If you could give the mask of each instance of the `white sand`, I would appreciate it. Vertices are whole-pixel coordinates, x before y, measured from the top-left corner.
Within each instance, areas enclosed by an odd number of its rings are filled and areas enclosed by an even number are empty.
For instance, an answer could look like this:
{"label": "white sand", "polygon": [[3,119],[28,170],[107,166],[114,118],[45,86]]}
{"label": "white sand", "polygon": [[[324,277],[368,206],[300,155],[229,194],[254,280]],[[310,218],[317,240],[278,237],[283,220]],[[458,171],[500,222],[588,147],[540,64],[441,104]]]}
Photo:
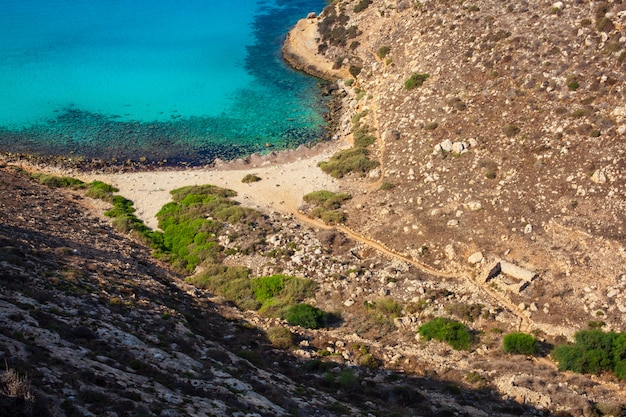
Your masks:
{"label": "white sand", "polygon": [[[317,166],[319,161],[327,160],[337,150],[337,146],[333,146],[311,156],[304,155],[291,162],[278,163],[269,160],[259,163],[257,167],[239,168],[227,163],[218,168],[210,168],[179,170],[97,174],[85,174],[73,175],[85,181],[100,180],[119,188],[119,194],[133,201],[137,216],[151,228],[157,228],[157,220],[155,216],[162,206],[171,201],[170,191],[184,186],[210,184],[234,190],[239,194],[235,199],[246,206],[269,212],[295,213],[302,202],[302,197],[309,192],[323,189],[337,191],[337,181],[325,173]],[[243,183],[242,178],[248,174],[256,174],[262,180],[254,183]]]}

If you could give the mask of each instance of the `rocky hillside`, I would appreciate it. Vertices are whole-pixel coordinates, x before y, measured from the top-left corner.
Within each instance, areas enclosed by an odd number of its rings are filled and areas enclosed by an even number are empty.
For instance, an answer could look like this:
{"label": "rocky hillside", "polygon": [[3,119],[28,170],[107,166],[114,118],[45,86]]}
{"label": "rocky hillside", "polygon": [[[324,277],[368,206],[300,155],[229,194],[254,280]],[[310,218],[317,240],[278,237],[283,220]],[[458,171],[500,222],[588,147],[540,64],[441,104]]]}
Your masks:
{"label": "rocky hillside", "polygon": [[[299,23],[313,27],[316,66],[329,62],[342,77],[332,89],[340,94],[344,113],[336,134],[352,139],[371,159],[364,176],[347,173],[339,182],[351,198],[328,216],[339,224],[328,226],[303,214],[260,213],[254,224],[225,226],[217,237],[228,266],[246,266],[252,278],[277,273],[314,280],[318,291],[306,301],[337,316],[328,327],[310,331],[253,311],[242,312],[216,294],[193,287],[129,235],[115,231],[102,215],[103,205],[76,191],[47,188],[15,167],[0,167],[0,353],[6,368],[0,379],[0,416],[70,416],[297,415],[301,416],[376,415],[481,416],[540,415],[577,416],[624,415],[626,385],[609,372],[589,376],[559,371],[548,352],[590,325],[623,333],[626,308],[626,142],[626,36],[624,25],[626,5],[621,2],[511,2],[336,0],[322,14]],[[416,334],[421,325],[436,317],[455,318],[472,332],[473,345],[456,351],[444,343],[424,340]],[[503,334],[520,330],[533,334],[540,342],[536,356],[505,354],[502,350]],[[317,208],[309,201],[301,210],[312,215]]]}
{"label": "rocky hillside", "polygon": [[[349,202],[347,227],[380,242],[395,253],[445,273],[486,285],[504,297],[546,334],[568,336],[591,321],[604,321],[608,329],[623,330],[626,299],[626,4],[621,1],[435,1],[341,0],[333,2],[317,19],[308,19],[308,24],[317,26],[318,54],[354,75],[338,82],[346,90],[348,106],[360,125],[375,133],[377,142],[367,146],[372,158],[380,162],[364,179],[354,175],[344,176],[343,188],[355,197]],[[501,260],[511,264],[521,274],[494,274]],[[343,134],[354,132],[354,119],[345,119]]]}
{"label": "rocky hillside", "polygon": [[[151,257],[148,249],[113,230],[108,221],[98,217],[101,205],[77,192],[45,187],[19,169],[0,167],[0,280],[0,354],[6,368],[0,377],[0,416],[206,416],[210,415],[257,416],[297,415],[306,416],[418,414],[437,416],[462,415],[544,415],[531,407],[506,399],[487,387],[458,386],[456,382],[432,373],[425,376],[352,363],[356,354],[371,346],[355,334],[351,338],[339,330],[308,331],[248,312],[243,313],[209,293],[190,286]],[[283,233],[270,239],[272,244],[296,242],[303,249],[285,256],[285,269],[310,264],[304,253],[319,250],[318,232],[298,225],[292,218],[266,218],[267,225]],[[331,232],[319,232],[330,251],[337,250],[337,261],[355,244]],[[267,335],[280,326],[288,329],[296,344],[278,342]],[[261,268],[260,257],[235,257],[230,262],[255,264]],[[319,255],[319,266],[330,258]],[[271,262],[281,264],[274,253]],[[332,348],[340,356],[328,356]]]}

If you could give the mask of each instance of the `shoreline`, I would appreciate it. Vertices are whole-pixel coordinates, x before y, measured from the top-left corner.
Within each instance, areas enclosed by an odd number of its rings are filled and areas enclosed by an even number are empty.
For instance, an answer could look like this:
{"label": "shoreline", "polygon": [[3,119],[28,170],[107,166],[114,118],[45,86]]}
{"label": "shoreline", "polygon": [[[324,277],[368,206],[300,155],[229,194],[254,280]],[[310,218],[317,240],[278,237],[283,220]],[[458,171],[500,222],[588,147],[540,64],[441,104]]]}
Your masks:
{"label": "shoreline", "polygon": [[[0,161],[16,165],[20,164],[35,170],[55,175],[70,175],[86,182],[100,180],[116,187],[119,194],[133,201],[137,216],[150,228],[157,229],[158,223],[155,214],[166,204],[171,201],[170,191],[186,186],[209,184],[231,189],[237,192],[236,200],[243,205],[262,211],[292,214],[297,212],[304,195],[319,190],[338,191],[338,181],[326,174],[318,167],[318,163],[329,158],[340,149],[350,146],[345,136],[334,135],[339,130],[345,117],[346,106],[336,106],[330,109],[329,134],[332,139],[319,142],[311,147],[301,145],[297,148],[270,152],[262,155],[254,153],[245,158],[224,161],[217,159],[210,165],[194,166],[190,164],[186,166],[144,165],[135,163],[118,166],[98,166],[86,167],[76,162],[85,162],[78,158],[68,158],[63,165],[63,158],[0,154]],[[323,59],[312,50],[316,42],[317,26],[311,23],[311,19],[301,19],[289,33],[283,51],[287,50],[291,57],[298,56],[299,62],[308,62],[305,72],[315,76],[320,76],[309,71],[313,67],[319,68],[322,73],[333,66],[331,62],[319,63]],[[258,175],[262,180],[252,183],[243,183],[242,178],[249,174]],[[334,99],[337,103],[341,103],[342,98],[337,94]],[[300,30],[305,23],[307,30]],[[284,57],[292,65],[292,61]]]}

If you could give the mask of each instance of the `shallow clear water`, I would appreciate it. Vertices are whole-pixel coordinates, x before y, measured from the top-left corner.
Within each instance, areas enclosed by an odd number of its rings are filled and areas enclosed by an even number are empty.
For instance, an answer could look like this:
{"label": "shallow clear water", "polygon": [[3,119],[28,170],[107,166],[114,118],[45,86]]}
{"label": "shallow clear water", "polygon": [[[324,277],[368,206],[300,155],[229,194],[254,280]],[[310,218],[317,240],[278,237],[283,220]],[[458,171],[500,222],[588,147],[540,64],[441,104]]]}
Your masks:
{"label": "shallow clear water", "polygon": [[281,61],[280,48],[287,30],[310,11],[322,11],[325,0],[238,0],[234,2],[191,0],[132,1],[128,0],[91,1],[85,0],[5,0],[0,3],[0,150],[55,154],[74,154],[105,159],[147,158],[151,160],[186,161],[194,163],[208,162],[215,157],[230,158],[265,149],[268,142],[279,149],[317,140],[324,132],[326,107],[316,80],[291,70]]}

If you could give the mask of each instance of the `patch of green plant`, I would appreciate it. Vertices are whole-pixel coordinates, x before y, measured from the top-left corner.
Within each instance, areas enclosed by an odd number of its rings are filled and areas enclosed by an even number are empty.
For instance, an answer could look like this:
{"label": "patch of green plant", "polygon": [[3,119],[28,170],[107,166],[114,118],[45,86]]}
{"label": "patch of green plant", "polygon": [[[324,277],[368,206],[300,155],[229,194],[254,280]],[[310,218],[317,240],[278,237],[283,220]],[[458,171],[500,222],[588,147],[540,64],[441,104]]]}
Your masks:
{"label": "patch of green plant", "polygon": [[281,349],[289,349],[294,347],[294,336],[290,330],[284,327],[276,326],[277,327],[272,327],[267,330],[267,335],[268,339],[274,347]]}
{"label": "patch of green plant", "polygon": [[613,371],[619,380],[626,379],[626,333],[606,332],[596,329],[579,331],[575,335],[575,343],[557,346],[551,353],[552,357],[558,362],[559,369],[564,370],[570,370],[579,373],[585,373],[596,374],[603,371]]}
{"label": "patch of green plant", "polygon": [[503,348],[504,352],[512,354],[516,354],[529,355],[534,356],[537,352],[537,340],[532,336],[528,334],[519,332],[516,332],[505,335],[503,339]]}
{"label": "patch of green plant", "polygon": [[186,281],[199,288],[206,289],[225,298],[243,310],[256,310],[262,305],[255,297],[249,276],[249,270],[244,267],[238,267],[228,266],[221,264],[205,265],[204,271],[186,279]]}
{"label": "patch of green plant", "polygon": [[402,305],[390,297],[382,297],[373,302],[367,303],[368,309],[373,309],[377,313],[383,315],[388,318],[396,318],[401,316],[403,308]]}
{"label": "patch of green plant", "polygon": [[301,303],[293,306],[288,309],[286,313],[285,318],[290,325],[299,326],[311,329],[315,329],[323,327],[325,314],[323,311],[315,307],[305,303]]}
{"label": "patch of green plant", "polygon": [[284,316],[286,311],[293,306],[312,295],[317,287],[312,280],[296,277],[281,275],[278,274],[270,276],[257,278],[251,280],[251,286],[257,301],[261,303],[259,311],[263,316],[277,317]]}
{"label": "patch of green plant", "polygon": [[349,73],[356,79],[362,70],[362,69],[360,66],[352,65],[349,68]]}
{"label": "patch of green plant", "polygon": [[356,13],[358,13],[366,9],[372,2],[372,0],[359,0],[359,2],[354,6],[353,11]]}
{"label": "patch of green plant", "polygon": [[117,188],[110,185],[101,181],[96,180],[88,184],[87,187],[86,196],[92,198],[97,199],[108,202],[112,202],[114,193],[119,191]]}
{"label": "patch of green plant", "polygon": [[359,123],[353,127],[354,148],[355,147],[365,148],[372,144],[376,142],[376,136],[369,134],[374,130],[370,126]]}
{"label": "patch of green plant", "polygon": [[210,185],[184,187],[171,192],[173,201],[165,205],[156,215],[160,228],[163,232],[161,249],[164,258],[180,271],[192,272],[201,263],[218,263],[223,255],[223,248],[217,243],[217,234],[223,227],[223,222],[236,223],[254,222],[260,217],[259,213],[251,209],[241,207],[237,202],[229,199],[237,194],[233,191]]}
{"label": "patch of green plant", "polygon": [[343,150],[338,152],[327,161],[321,161],[318,165],[323,171],[335,178],[341,178],[350,173],[355,173],[364,176],[371,170],[379,166],[378,161],[373,161],[368,158],[369,153],[367,149],[354,147],[352,148]]}
{"label": "patch of green plant", "polygon": [[364,117],[369,113],[369,110],[367,109],[361,112],[355,113],[352,117],[352,122],[354,126],[358,126],[360,124],[360,120]]}
{"label": "patch of green plant", "polygon": [[348,88],[349,87],[353,85],[355,81],[354,79],[347,79],[349,80],[345,80],[345,84]]}
{"label": "patch of green plant", "polygon": [[506,125],[502,127],[502,131],[507,137],[511,137],[517,135],[521,130],[519,127],[513,124],[506,124]]}
{"label": "patch of green plant", "polygon": [[609,18],[605,16],[601,18],[596,20],[596,29],[600,32],[610,32],[613,28],[614,26],[610,18]]}
{"label": "patch of green plant", "polygon": [[440,125],[436,122],[429,122],[425,124],[424,127],[425,130],[434,130]]}
{"label": "patch of green plant", "polygon": [[410,78],[405,81],[404,85],[405,89],[409,91],[422,86],[425,81],[429,78],[429,74],[427,73],[414,73]]}
{"label": "patch of green plant", "polygon": [[585,107],[574,110],[571,114],[570,112],[570,117],[575,118],[577,118],[588,117],[592,112],[589,108]]}
{"label": "patch of green plant", "polygon": [[147,245],[151,245],[154,249],[163,250],[163,235],[159,232],[151,230],[134,214],[135,210],[133,202],[119,195],[112,195],[104,200],[109,201],[113,204],[112,208],[104,213],[106,217],[111,217],[113,226],[119,233],[136,233],[138,237],[143,239]]}
{"label": "patch of green plant", "polygon": [[347,219],[347,215],[343,211],[339,210],[328,210],[321,207],[316,207],[310,213],[312,217],[318,218],[324,222],[328,224],[339,224],[344,223]]}
{"label": "patch of green plant", "polygon": [[391,47],[389,46],[383,46],[379,48],[377,52],[377,55],[379,59],[383,59],[390,53],[391,49]]}
{"label": "patch of green plant", "polygon": [[573,79],[567,83],[567,86],[570,91],[576,91],[580,86],[579,82],[575,79]]}
{"label": "patch of green plant", "polygon": [[336,401],[326,407],[330,412],[338,413],[341,415],[349,415],[350,411],[350,408],[344,404]]}
{"label": "patch of green plant", "polygon": [[305,202],[319,206],[321,206],[327,209],[339,209],[344,202],[352,198],[350,194],[344,193],[336,193],[326,190],[319,190],[306,194],[303,198]]}
{"label": "patch of green plant", "polygon": [[242,178],[242,182],[245,183],[252,183],[256,182],[261,181],[261,178],[255,174],[248,174]]}
{"label": "patch of green plant", "polygon": [[391,190],[395,188],[395,186],[393,183],[387,182],[383,182],[380,187],[380,190],[387,191],[387,190]]}
{"label": "patch of green plant", "polygon": [[447,343],[455,350],[469,350],[472,342],[472,337],[466,326],[459,322],[446,318],[437,318],[424,324],[418,329],[418,333],[427,341],[434,339]]}
{"label": "patch of green plant", "polygon": [[349,194],[343,193],[335,193],[325,190],[320,190],[308,194],[303,197],[304,201],[315,206],[310,213],[311,216],[318,218],[329,224],[336,224],[345,222],[346,218],[345,214],[341,209],[342,203],[352,198]]}
{"label": "patch of green plant", "polygon": [[41,184],[53,188],[66,188],[79,189],[87,187],[84,182],[78,179],[70,177],[64,176],[58,176],[40,173],[32,173],[31,177],[38,180]]}
{"label": "patch of green plant", "polygon": [[446,306],[446,312],[459,318],[467,321],[472,322],[479,318],[481,314],[484,307],[482,304],[453,303]]}

